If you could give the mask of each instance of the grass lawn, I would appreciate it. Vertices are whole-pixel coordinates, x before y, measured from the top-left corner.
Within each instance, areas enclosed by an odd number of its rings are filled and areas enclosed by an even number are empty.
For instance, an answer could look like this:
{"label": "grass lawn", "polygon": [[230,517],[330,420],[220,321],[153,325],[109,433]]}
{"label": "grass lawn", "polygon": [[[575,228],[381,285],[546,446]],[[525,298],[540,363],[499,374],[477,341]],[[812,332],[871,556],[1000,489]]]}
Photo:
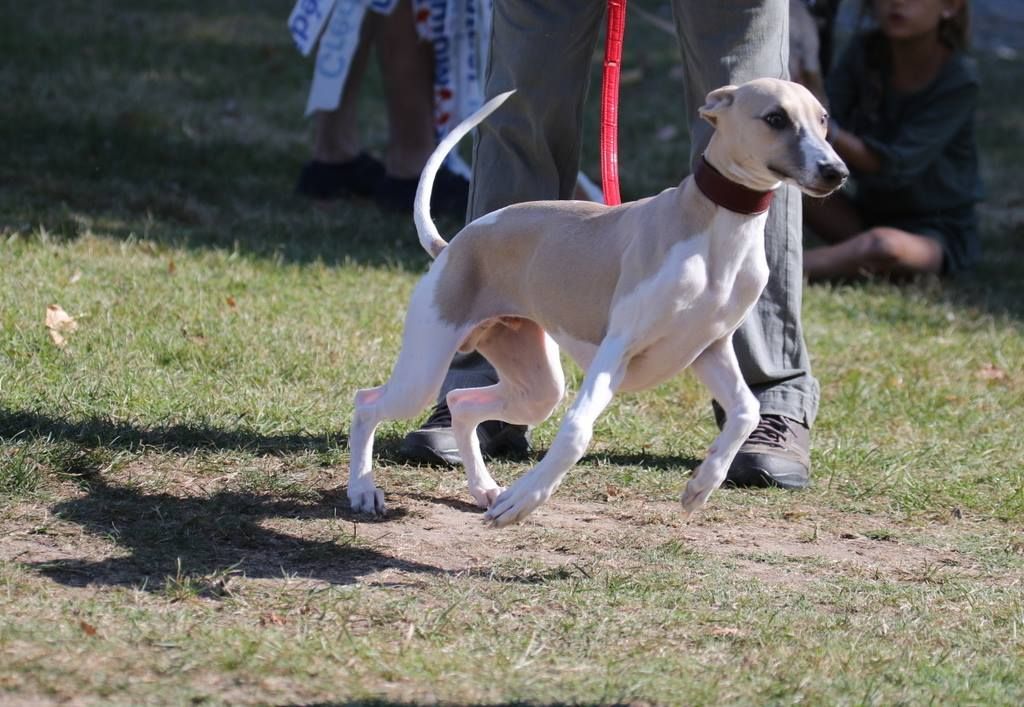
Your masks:
{"label": "grass lawn", "polygon": [[[395,452],[411,422],[385,425],[378,434],[377,473],[392,510],[382,521],[352,515],[345,495],[346,433],[354,389],[383,381],[396,354],[407,296],[427,263],[409,219],[354,201],[316,209],[291,193],[309,149],[309,125],[301,118],[311,66],[292,49],[284,24],[290,4],[261,0],[196,3],[57,0],[46,4],[6,3],[0,17],[0,306],[0,704],[607,703],[1021,704],[1024,699],[1024,272],[1018,254],[1024,239],[1024,99],[1019,91],[1020,61],[978,51],[984,91],[978,122],[989,198],[982,209],[985,262],[960,281],[807,288],[804,322],[824,398],[814,436],[814,487],[804,492],[721,490],[691,523],[682,523],[675,499],[716,432],[705,393],[691,377],[615,401],[597,425],[594,445],[551,502],[522,525],[496,532],[483,527],[458,471],[408,465]],[[640,22],[631,23],[622,100],[622,180],[626,199],[655,192],[680,180],[688,150],[674,40]],[[365,141],[379,152],[387,135],[375,73],[365,94]],[[79,323],[59,348],[43,324],[50,304],[58,304]],[[588,117],[587,170],[596,174],[596,104]],[[539,455],[549,444],[562,411],[533,435]],[[495,477],[506,484],[527,468],[521,463],[495,463]]]}

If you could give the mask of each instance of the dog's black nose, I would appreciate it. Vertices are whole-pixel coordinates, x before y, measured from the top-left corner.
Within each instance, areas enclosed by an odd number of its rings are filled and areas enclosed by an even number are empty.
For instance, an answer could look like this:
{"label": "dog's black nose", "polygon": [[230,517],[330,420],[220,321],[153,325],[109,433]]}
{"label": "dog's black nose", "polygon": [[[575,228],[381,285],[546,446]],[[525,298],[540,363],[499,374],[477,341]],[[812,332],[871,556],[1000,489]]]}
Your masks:
{"label": "dog's black nose", "polygon": [[843,162],[823,161],[818,164],[819,174],[823,181],[831,185],[837,185],[843,182],[849,175],[849,170]]}

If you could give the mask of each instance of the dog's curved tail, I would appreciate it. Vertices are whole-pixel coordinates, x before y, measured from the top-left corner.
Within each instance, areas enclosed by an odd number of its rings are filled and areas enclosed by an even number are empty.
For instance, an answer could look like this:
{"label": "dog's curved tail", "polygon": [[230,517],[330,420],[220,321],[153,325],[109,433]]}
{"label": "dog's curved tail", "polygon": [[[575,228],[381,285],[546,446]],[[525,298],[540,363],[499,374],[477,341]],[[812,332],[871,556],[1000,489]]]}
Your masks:
{"label": "dog's curved tail", "polygon": [[414,219],[420,243],[430,256],[435,259],[448,244],[441,236],[430,216],[430,203],[435,177],[447,155],[462,138],[505,102],[516,91],[512,90],[498,95],[488,101],[478,110],[455,127],[438,145],[425,164],[419,180],[414,203]]}

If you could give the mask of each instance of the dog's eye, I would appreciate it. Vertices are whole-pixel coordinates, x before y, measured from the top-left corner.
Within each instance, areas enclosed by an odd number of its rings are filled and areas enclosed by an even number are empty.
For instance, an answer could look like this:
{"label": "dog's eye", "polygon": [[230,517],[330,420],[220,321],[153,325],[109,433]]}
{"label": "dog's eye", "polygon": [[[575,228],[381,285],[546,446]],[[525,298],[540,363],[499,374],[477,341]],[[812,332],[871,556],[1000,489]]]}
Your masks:
{"label": "dog's eye", "polygon": [[768,126],[776,130],[780,130],[786,127],[789,122],[785,114],[781,112],[773,112],[764,116],[763,119]]}
{"label": "dog's eye", "polygon": [[820,121],[822,126],[823,126],[827,127],[829,119],[829,117],[827,114],[823,114]]}

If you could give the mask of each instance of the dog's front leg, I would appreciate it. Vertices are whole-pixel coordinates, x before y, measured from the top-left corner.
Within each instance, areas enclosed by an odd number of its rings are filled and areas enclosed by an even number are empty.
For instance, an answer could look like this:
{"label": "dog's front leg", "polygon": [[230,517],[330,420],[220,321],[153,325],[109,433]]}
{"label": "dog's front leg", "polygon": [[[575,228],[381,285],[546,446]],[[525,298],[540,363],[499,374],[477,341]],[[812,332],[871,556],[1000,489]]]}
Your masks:
{"label": "dog's front leg", "polygon": [[759,405],[743,378],[738,364],[731,334],[712,343],[692,364],[693,371],[726,412],[726,421],[721,432],[710,448],[707,456],[688,483],[681,498],[684,513],[688,516],[704,505],[711,493],[721,485],[725,479],[728,469],[740,447],[759,422]]}
{"label": "dog's front leg", "polygon": [[611,401],[623,379],[628,363],[627,340],[623,338],[608,338],[601,344],[585,377],[575,401],[568,412],[550,448],[540,463],[501,494],[485,515],[485,521],[498,528],[521,521],[548,499],[561,482],[569,468],[581,458],[590,442],[595,421]]}

